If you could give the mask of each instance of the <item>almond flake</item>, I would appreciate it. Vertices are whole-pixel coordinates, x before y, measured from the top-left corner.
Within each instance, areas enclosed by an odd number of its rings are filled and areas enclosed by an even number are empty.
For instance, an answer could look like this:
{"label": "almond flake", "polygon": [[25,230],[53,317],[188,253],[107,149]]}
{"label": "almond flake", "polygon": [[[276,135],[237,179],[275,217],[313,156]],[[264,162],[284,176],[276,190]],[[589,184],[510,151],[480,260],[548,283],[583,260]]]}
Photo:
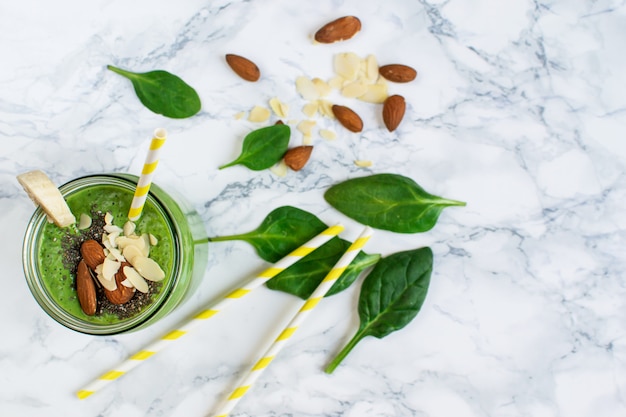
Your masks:
{"label": "almond flake", "polygon": [[365,168],[366,167],[371,167],[372,165],[372,161],[370,160],[355,160],[354,163],[356,166]]}
{"label": "almond flake", "polygon": [[126,265],[123,269],[124,274],[127,278],[137,290],[143,293],[147,293],[149,290],[148,284],[144,279],[134,268]]}
{"label": "almond flake", "polygon": [[312,134],[312,130],[316,123],[314,120],[302,120],[304,121],[299,122],[297,126],[297,128],[304,136],[308,135],[310,136]]}
{"label": "almond flake", "polygon": [[318,110],[319,105],[317,101],[313,101],[308,103],[303,107],[302,111],[306,116],[310,118],[314,117]]}
{"label": "almond flake", "polygon": [[138,256],[143,256],[142,252],[137,246],[133,245],[128,245],[123,249],[122,253],[125,258],[131,265],[134,264],[134,259]]}
{"label": "almond flake", "polygon": [[319,111],[322,115],[332,119],[336,118],[335,117],[334,112],[333,113],[332,108],[333,104],[330,101],[326,100],[319,100]]}
{"label": "almond flake", "polygon": [[286,118],[288,115],[289,110],[288,106],[284,103],[282,103],[277,97],[270,99],[269,104],[271,108],[274,112],[279,118]]}
{"label": "almond flake", "polygon": [[341,93],[344,97],[353,98],[359,97],[363,95],[368,92],[368,86],[361,81],[355,81],[350,83],[343,87]]}
{"label": "almond flake", "polygon": [[320,97],[324,97],[330,94],[332,90],[331,86],[323,80],[319,78],[312,78],[314,79],[312,81],[314,85],[319,96]]}
{"label": "almond flake", "polygon": [[83,212],[80,216],[79,220],[78,229],[82,230],[86,229],[90,227],[92,223],[92,218],[88,215],[84,213]]}
{"label": "almond flake", "polygon": [[384,103],[388,96],[388,88],[386,84],[382,83],[378,83],[376,84],[368,85],[367,90],[364,94],[358,97],[358,99],[366,102],[379,104]]}
{"label": "almond flake", "polygon": [[234,117],[236,120],[240,120],[244,118],[245,114],[245,112],[241,111],[242,112],[237,112],[234,116]]}
{"label": "almond flake", "polygon": [[112,214],[109,212],[107,212],[104,217],[105,223],[105,224],[110,225],[112,224],[113,218]]}
{"label": "almond flake", "polygon": [[134,288],[133,284],[127,279],[125,279],[120,283],[126,287],[130,288]]}
{"label": "almond flake", "polygon": [[296,78],[296,91],[306,100],[316,100],[320,97],[317,89],[315,85],[312,80],[305,76],[300,76]]}
{"label": "almond flake", "polygon": [[340,90],[346,82],[346,80],[340,76],[334,76],[328,83],[331,88],[336,90]]}
{"label": "almond flake", "polygon": [[149,234],[149,241],[151,246],[156,246],[158,244],[158,240],[153,234]]}
{"label": "almond flake", "polygon": [[121,264],[119,261],[116,261],[105,258],[103,265],[102,272],[102,274],[105,280],[113,280],[114,282],[114,277],[117,272],[118,271]]}
{"label": "almond flake", "polygon": [[123,231],[123,229],[118,226],[111,224],[107,224],[102,228],[108,233],[118,233],[118,235],[122,233]]}
{"label": "almond flake", "polygon": [[326,129],[321,129],[319,132],[320,136],[325,139],[328,140],[335,140],[337,137],[336,132]]}
{"label": "almond flake", "polygon": [[165,273],[158,264],[152,259],[142,256],[137,256],[134,260],[133,266],[138,273],[144,278],[151,281],[162,281],[165,277]]}
{"label": "almond flake", "polygon": [[261,106],[255,106],[250,112],[249,117],[248,115],[248,120],[255,123],[259,123],[267,121],[270,117],[271,114],[269,109],[266,108]]}
{"label": "almond flake", "polygon": [[271,172],[279,177],[285,177],[288,171],[288,168],[284,161],[285,160],[280,159],[282,160],[280,161],[270,168],[270,172]]}
{"label": "almond flake", "polygon": [[366,81],[373,84],[378,80],[379,76],[379,66],[376,57],[373,55],[368,55],[365,61],[365,72],[364,77]]}
{"label": "almond flake", "polygon": [[334,61],[334,69],[336,74],[349,81],[353,81],[357,79],[359,72],[361,60],[356,54],[350,52],[346,53],[341,53],[336,55]]}
{"label": "almond flake", "polygon": [[135,223],[131,221],[127,221],[124,225],[123,228],[123,232],[124,236],[128,236],[133,235],[136,229],[136,227]]}

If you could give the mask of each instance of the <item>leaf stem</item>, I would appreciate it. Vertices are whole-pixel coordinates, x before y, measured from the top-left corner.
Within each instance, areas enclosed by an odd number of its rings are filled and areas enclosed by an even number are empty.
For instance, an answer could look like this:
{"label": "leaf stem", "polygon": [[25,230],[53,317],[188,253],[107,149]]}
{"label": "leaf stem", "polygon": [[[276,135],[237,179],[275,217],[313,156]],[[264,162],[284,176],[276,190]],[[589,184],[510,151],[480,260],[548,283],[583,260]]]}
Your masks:
{"label": "leaf stem", "polygon": [[325,372],[329,374],[333,372],[336,368],[351,351],[356,345],[365,335],[363,331],[358,331],[343,349],[339,353],[329,364],[325,369]]}
{"label": "leaf stem", "polygon": [[236,235],[221,236],[209,237],[206,239],[210,242],[230,241],[231,240],[245,240],[248,236],[248,234],[238,234]]}

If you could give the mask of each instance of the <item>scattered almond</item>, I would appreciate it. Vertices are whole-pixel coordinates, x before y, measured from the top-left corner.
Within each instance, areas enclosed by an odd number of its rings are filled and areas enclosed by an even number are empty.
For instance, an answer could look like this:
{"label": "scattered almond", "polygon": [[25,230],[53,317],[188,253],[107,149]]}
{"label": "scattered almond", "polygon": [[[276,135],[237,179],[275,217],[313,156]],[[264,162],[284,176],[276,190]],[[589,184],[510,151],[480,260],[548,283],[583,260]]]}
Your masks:
{"label": "scattered almond", "polygon": [[133,285],[137,290],[143,293],[147,293],[149,290],[148,284],[144,279],[133,267],[129,266],[125,266],[123,269],[124,274],[126,277]]}
{"label": "scattered almond", "polygon": [[87,266],[93,270],[95,270],[96,266],[103,263],[105,259],[104,249],[97,241],[90,239],[83,242],[80,248],[81,255]]}
{"label": "scattered almond", "polygon": [[256,123],[261,123],[267,121],[270,117],[271,115],[270,110],[264,107],[260,106],[255,106],[250,112],[248,118],[249,121]]}
{"label": "scattered almond", "polygon": [[333,113],[339,122],[347,129],[351,131],[356,133],[361,132],[363,128],[363,124],[362,120],[359,115],[349,108],[345,106],[337,105],[333,105],[332,108]]}
{"label": "scattered almond", "polygon": [[390,81],[398,83],[404,83],[409,82],[415,79],[417,75],[417,71],[411,67],[405,65],[399,64],[389,64],[379,68],[380,75]]}
{"label": "scattered almond", "polygon": [[357,166],[362,168],[371,167],[373,164],[371,160],[355,160],[354,163]]}
{"label": "scattered almond", "polygon": [[136,256],[133,261],[133,268],[144,278],[151,281],[160,281],[165,278],[165,274],[157,262],[150,258],[143,256]]}
{"label": "scattered almond", "polygon": [[319,133],[322,138],[328,140],[335,140],[337,136],[335,132],[327,129],[320,129]]}
{"label": "scattered almond", "polygon": [[352,38],[357,33],[361,30],[361,22],[356,16],[344,16],[328,23],[323,26],[316,32],[314,37],[317,42],[327,44],[345,40]]}
{"label": "scattered almond", "polygon": [[87,263],[82,259],[78,264],[76,276],[76,288],[78,301],[84,313],[88,315],[95,315],[97,305],[95,284],[89,271]]}
{"label": "scattered almond", "polygon": [[112,291],[105,289],[104,292],[106,297],[111,303],[119,305],[128,302],[133,297],[135,292],[133,287],[129,287],[122,284],[127,279],[124,274],[123,267],[130,265],[127,263],[123,263],[121,268],[115,275],[116,289]]}
{"label": "scattered almond", "polygon": [[383,105],[382,115],[384,123],[387,128],[390,132],[394,131],[399,125],[403,118],[405,113],[406,105],[405,100],[402,96],[398,95],[392,95],[386,99]]}
{"label": "scattered almond", "polygon": [[226,61],[233,71],[238,75],[245,80],[252,82],[257,81],[260,77],[260,71],[257,65],[248,59],[244,57],[238,55],[232,54],[225,54]]}
{"label": "scattered almond", "polygon": [[83,230],[88,228],[91,226],[92,222],[92,218],[88,215],[84,213],[82,213],[79,218],[79,222],[78,227],[79,230]]}
{"label": "scattered almond", "polygon": [[313,150],[313,146],[300,146],[289,149],[284,156],[284,160],[286,165],[294,171],[298,171],[304,167],[308,161]]}
{"label": "scattered almond", "polygon": [[318,89],[313,81],[309,78],[305,76],[300,76],[296,78],[296,91],[306,100],[315,100],[319,98],[319,93]]}
{"label": "scattered almond", "polygon": [[289,112],[289,108],[288,105],[280,101],[278,98],[274,97],[274,98],[270,99],[269,103],[271,108],[277,116],[281,118],[285,118],[287,117]]}

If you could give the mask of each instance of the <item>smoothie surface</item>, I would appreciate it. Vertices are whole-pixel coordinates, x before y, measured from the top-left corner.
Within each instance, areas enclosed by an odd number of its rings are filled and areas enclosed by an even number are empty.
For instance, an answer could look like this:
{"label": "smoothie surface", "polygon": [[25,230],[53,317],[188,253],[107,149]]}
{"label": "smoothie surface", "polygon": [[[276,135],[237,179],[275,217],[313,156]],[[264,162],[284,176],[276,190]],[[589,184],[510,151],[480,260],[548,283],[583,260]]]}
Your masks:
{"label": "smoothie surface", "polygon": [[[67,268],[63,257],[67,255],[68,234],[79,236],[84,232],[70,228],[60,228],[48,222],[41,233],[39,243],[38,264],[46,289],[58,305],[73,316],[88,322],[105,324],[118,323],[131,317],[124,317],[102,310],[91,316],[84,314],[77,299],[75,288],[75,271]],[[128,213],[133,194],[130,190],[112,185],[104,184],[85,187],[66,196],[66,200],[71,210],[78,219],[83,212],[93,218],[108,212],[113,215],[113,224],[122,227],[127,220]],[[157,299],[162,289],[166,287],[171,275],[174,252],[174,240],[165,219],[151,202],[147,200],[140,218],[136,223],[136,234],[149,233],[158,238],[158,244],[150,249],[150,257],[158,263],[165,272],[167,278],[154,288],[158,289],[150,294],[152,300]]]}

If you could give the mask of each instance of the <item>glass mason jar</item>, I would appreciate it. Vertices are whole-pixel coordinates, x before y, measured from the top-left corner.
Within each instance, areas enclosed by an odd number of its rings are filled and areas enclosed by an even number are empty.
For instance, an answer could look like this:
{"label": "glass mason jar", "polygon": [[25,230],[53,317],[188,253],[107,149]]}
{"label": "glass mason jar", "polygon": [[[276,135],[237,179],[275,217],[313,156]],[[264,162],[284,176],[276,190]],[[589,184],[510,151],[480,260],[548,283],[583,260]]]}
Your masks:
{"label": "glass mason jar", "polygon": [[[156,184],[152,184],[140,218],[136,223],[138,233],[153,234],[159,242],[151,248],[150,255],[165,271],[165,278],[157,284],[151,283],[151,290],[147,299],[144,293],[142,302],[114,312],[98,310],[95,315],[86,315],[80,307],[75,288],[75,271],[70,270],[72,248],[68,243],[83,233],[74,226],[60,228],[48,222],[47,217],[41,208],[37,208],[27,227],[23,245],[23,263],[26,280],[33,296],[46,313],[59,323],[76,331],[94,335],[110,335],[128,332],[144,328],[156,322],[169,313],[195,291],[204,274],[208,258],[208,241],[203,223],[197,212],[180,198],[175,199]],[[59,188],[77,219],[83,213],[90,215],[109,212],[114,215],[113,224],[122,227],[126,220],[138,178],[134,175],[113,173],[87,176],[70,181]],[[98,288],[98,300],[103,299],[103,290]],[[73,252],[77,256],[75,246]]]}

